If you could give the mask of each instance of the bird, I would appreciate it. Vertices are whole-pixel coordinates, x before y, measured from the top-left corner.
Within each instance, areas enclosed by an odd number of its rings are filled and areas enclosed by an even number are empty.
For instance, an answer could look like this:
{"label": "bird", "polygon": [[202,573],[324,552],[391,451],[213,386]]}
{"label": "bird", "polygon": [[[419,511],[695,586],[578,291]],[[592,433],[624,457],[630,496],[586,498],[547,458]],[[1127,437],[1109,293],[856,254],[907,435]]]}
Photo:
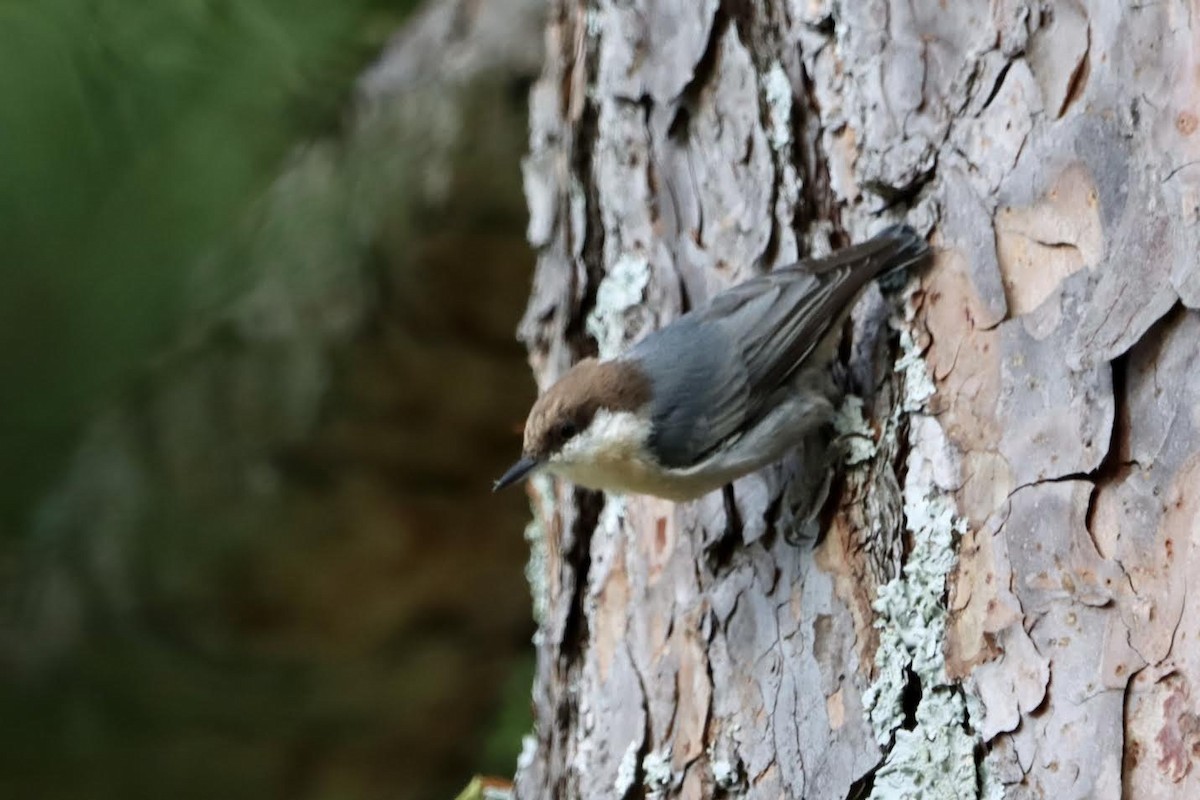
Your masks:
{"label": "bird", "polygon": [[841,326],[857,298],[873,279],[924,263],[931,253],[925,239],[907,225],[892,225],[866,241],[842,249],[825,258],[805,260],[739,283],[715,295],[707,305],[694,309],[641,339],[622,355],[609,359],[585,358],[572,367],[534,402],[524,427],[522,456],[493,484],[495,492],[541,470],[586,488],[620,494],[644,494],[678,502],[695,499],[781,459],[808,435],[831,422],[838,393],[829,368],[836,354]]}

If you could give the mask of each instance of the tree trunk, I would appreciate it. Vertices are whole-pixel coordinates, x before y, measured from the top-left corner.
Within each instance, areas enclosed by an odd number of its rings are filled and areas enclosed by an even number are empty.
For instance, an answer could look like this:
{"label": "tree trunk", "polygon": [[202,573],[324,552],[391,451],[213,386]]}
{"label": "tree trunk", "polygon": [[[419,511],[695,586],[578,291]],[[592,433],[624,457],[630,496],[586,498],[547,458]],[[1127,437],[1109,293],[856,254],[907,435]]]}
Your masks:
{"label": "tree trunk", "polygon": [[531,490],[545,548],[535,701],[537,728],[520,762],[516,787],[521,798],[746,795],[752,797],[1200,797],[1200,725],[1193,685],[1200,674],[1200,599],[1186,591],[1200,531],[1200,240],[1199,5],[1178,0],[1146,4],[1030,0],[585,3],[556,0],[549,19],[546,69],[532,93],[531,152],[525,164],[530,236],[540,258],[522,335],[543,388],[582,355],[613,352],[723,288],[764,270],[862,238],[888,221],[908,219],[938,247],[935,263],[897,298],[873,293],[857,307],[845,354],[863,403],[850,398],[838,416],[850,447],[830,490],[814,543],[796,458],[691,504],[602,496],[541,479]]}

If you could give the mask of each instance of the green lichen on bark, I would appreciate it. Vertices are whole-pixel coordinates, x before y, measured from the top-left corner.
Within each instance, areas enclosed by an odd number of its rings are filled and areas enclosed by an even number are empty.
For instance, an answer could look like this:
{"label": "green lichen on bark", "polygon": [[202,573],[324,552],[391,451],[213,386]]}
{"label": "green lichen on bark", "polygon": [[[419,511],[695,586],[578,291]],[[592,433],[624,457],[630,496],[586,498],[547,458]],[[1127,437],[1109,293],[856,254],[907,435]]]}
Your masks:
{"label": "green lichen on bark", "polygon": [[[921,435],[922,428],[909,426],[911,439],[903,494],[905,525],[913,543],[899,574],[880,587],[874,605],[881,642],[876,654],[877,679],[864,695],[864,705],[878,743],[889,750],[875,777],[871,798],[961,798],[978,796],[981,784],[987,797],[998,796],[999,786],[988,777],[976,757],[978,743],[965,691],[946,676],[943,648],[947,625],[946,580],[955,565],[957,539],[965,530],[965,522],[958,514],[952,495],[938,486],[935,476],[943,462],[951,457],[944,438]],[[912,331],[914,313],[911,302],[906,304],[906,318],[901,330],[902,355],[895,370],[902,375],[902,396],[885,435],[895,435],[901,415],[922,415],[935,388]],[[905,708],[914,680],[920,689],[915,709]]]}

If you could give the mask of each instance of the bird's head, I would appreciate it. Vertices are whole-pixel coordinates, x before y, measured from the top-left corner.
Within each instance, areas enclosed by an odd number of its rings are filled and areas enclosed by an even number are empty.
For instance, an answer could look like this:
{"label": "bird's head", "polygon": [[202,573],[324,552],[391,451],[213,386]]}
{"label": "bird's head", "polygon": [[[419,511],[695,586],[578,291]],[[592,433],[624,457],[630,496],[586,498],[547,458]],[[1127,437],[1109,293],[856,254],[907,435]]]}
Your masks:
{"label": "bird's head", "polygon": [[651,390],[650,381],[635,363],[628,361],[600,361],[590,357],[574,366],[535,401],[525,424],[522,456],[495,484],[494,489],[499,490],[542,468],[573,478],[598,463],[612,462],[631,457],[645,448],[650,429],[647,409]]}

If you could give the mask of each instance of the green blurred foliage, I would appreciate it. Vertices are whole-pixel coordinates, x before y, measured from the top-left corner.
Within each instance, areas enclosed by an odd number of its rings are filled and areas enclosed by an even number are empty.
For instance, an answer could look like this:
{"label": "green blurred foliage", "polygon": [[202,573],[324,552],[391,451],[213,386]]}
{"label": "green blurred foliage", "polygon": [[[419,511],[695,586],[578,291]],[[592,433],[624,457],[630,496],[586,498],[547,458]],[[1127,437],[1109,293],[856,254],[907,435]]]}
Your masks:
{"label": "green blurred foliage", "polygon": [[[0,493],[0,536],[22,531],[35,500],[61,466],[83,421],[175,334],[194,298],[189,298],[188,271],[203,254],[218,247],[297,142],[336,126],[353,79],[415,0],[3,0],[0,4],[0,472],[6,479]],[[235,270],[222,277],[232,293],[239,279]]]}
{"label": "green blurred foliage", "polygon": [[[0,716],[10,723],[0,759],[0,795],[47,797],[406,797],[416,784],[461,787],[465,768],[506,775],[530,721],[527,598],[517,569],[526,551],[490,505],[464,503],[450,488],[486,483],[507,460],[513,442],[471,404],[500,394],[446,391],[447,377],[428,367],[454,349],[480,385],[497,387],[508,370],[469,349],[493,347],[519,365],[524,355],[510,334],[528,287],[518,157],[524,146],[524,84],[491,83],[470,89],[448,128],[461,131],[436,201],[415,199],[433,148],[419,136],[402,137],[412,117],[436,119],[441,90],[421,86],[368,121],[346,113],[353,82],[415,0],[0,0],[0,468],[7,479],[0,493]],[[428,437],[460,419],[480,422],[457,439]],[[514,530],[526,519],[522,499],[512,496]],[[503,414],[517,420],[529,401],[518,396]],[[477,292],[459,291],[465,273]]]}

